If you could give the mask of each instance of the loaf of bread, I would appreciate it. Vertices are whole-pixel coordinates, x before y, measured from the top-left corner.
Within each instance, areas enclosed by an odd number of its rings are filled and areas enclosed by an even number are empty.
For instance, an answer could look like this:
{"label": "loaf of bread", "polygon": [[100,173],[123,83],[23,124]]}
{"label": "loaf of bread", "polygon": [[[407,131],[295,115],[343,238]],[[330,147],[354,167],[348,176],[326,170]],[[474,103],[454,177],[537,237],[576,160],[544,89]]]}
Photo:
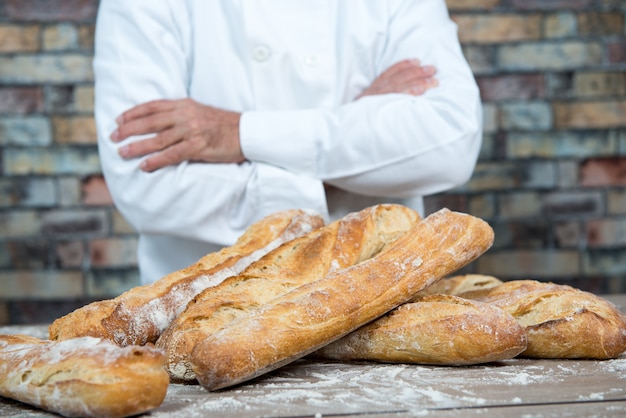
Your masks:
{"label": "loaf of bread", "polygon": [[448,295],[432,294],[413,302],[404,304],[384,316],[313,353],[314,357],[336,360],[365,360],[387,362],[454,366],[479,364],[513,358],[525,350],[527,345],[525,329],[511,315],[492,305]]}
{"label": "loaf of bread", "polygon": [[414,211],[401,205],[378,205],[356,212],[279,247],[248,267],[243,273],[229,278],[217,286],[208,288],[197,296],[163,333],[156,344],[166,352],[168,358],[166,367],[173,381],[194,381],[195,377],[190,361],[190,353],[198,342],[213,334],[238,317],[250,312],[257,307],[299,286],[324,277],[328,272],[336,271],[372,257],[411,228],[420,216]]}
{"label": "loaf of bread", "polygon": [[411,299],[419,291],[466,265],[487,250],[493,242],[493,231],[487,223],[469,215],[442,209],[415,224],[409,231],[374,257],[346,268],[333,271],[321,279],[301,286],[239,317],[195,346],[191,358],[192,366],[198,380],[207,390],[215,390],[243,382],[298,359],[342,337]]}
{"label": "loaf of bread", "polygon": [[418,300],[424,296],[428,295],[437,294],[451,295],[455,296],[469,291],[485,289],[497,286],[503,283],[503,282],[495,277],[481,274],[466,274],[464,275],[458,275],[443,279],[426,288],[416,296],[416,300]]}
{"label": "loaf of bread", "polygon": [[216,285],[228,277],[238,274],[253,262],[282,244],[322,226],[324,222],[321,216],[302,210],[287,210],[270,215],[252,225],[237,241],[234,245],[207,255],[194,264],[182,270],[170,274],[153,283],[136,287],[113,299],[95,302],[78,309],[69,314],[54,321],[49,328],[50,340],[60,340],[82,336],[91,336],[109,339],[121,346],[154,343],[161,333],[186,306],[191,299],[207,287]]}
{"label": "loaf of bread", "polygon": [[461,297],[489,303],[506,311],[518,320],[527,331],[528,347],[521,355],[525,357],[540,358],[570,358],[609,359],[617,357],[626,351],[626,316],[622,313],[610,302],[596,295],[567,286],[528,280],[518,280],[507,282],[492,288],[461,293]]}
{"label": "loaf of bread", "polygon": [[164,354],[151,346],[131,346],[122,348],[107,340],[90,337],[84,337],[59,341],[43,340],[24,335],[0,335],[0,395],[69,417],[127,417],[148,411],[159,406],[165,397],[170,379],[163,368]]}

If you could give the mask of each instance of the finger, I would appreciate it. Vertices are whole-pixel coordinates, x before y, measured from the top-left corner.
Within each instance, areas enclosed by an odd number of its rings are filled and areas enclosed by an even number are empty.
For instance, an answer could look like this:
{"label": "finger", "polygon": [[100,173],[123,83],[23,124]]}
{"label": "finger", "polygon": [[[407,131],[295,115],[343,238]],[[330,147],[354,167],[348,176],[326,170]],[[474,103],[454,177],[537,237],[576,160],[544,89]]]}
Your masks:
{"label": "finger", "polygon": [[404,93],[416,96],[423,94],[428,90],[432,88],[436,87],[440,84],[436,78],[429,78],[427,79],[421,79],[421,81],[409,87],[403,91]]}
{"label": "finger", "polygon": [[176,100],[154,100],[136,106],[124,112],[115,119],[118,125],[140,118],[150,115],[150,114],[163,112],[171,110],[175,107]]}
{"label": "finger", "polygon": [[111,135],[111,140],[114,142],[118,142],[135,135],[142,135],[155,133],[159,133],[174,125],[173,115],[169,112],[166,111],[147,115],[143,117],[121,124]]}
{"label": "finger", "polygon": [[407,59],[398,62],[392,65],[381,73],[378,78],[393,77],[398,75],[407,71],[411,71],[416,67],[420,67],[420,61],[417,59]]}
{"label": "finger", "polygon": [[397,74],[395,78],[392,80],[392,84],[399,85],[404,85],[417,82],[422,79],[426,79],[434,77],[436,74],[436,68],[433,66],[417,66]]}
{"label": "finger", "polygon": [[380,76],[372,85],[370,89],[370,93],[376,94],[395,93],[402,92],[410,88],[422,83],[422,80],[432,77],[436,74],[436,70],[434,66],[423,66],[419,65],[413,60],[407,60],[398,63],[393,70]]}
{"label": "finger", "polygon": [[179,142],[169,147],[162,151],[152,155],[144,160],[140,165],[140,169],[146,172],[151,172],[170,165],[176,165],[186,160],[190,160],[193,153],[189,145],[183,141],[184,142]]}
{"label": "finger", "polygon": [[182,135],[174,129],[168,129],[155,136],[130,143],[119,148],[118,152],[123,158],[127,159],[140,157],[157,152],[161,151],[177,143],[182,139]]}

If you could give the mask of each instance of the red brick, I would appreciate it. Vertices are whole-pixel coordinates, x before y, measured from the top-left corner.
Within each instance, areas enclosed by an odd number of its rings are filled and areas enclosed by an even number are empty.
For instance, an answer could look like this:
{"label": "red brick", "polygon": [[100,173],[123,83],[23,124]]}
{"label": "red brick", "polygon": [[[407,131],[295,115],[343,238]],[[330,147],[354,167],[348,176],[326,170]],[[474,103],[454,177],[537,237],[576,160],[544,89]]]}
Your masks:
{"label": "red brick", "polygon": [[594,187],[603,186],[626,186],[626,157],[605,157],[603,158],[596,158],[587,160],[582,163],[580,169],[581,176],[580,181],[580,185]]}
{"label": "red brick", "polygon": [[41,88],[35,87],[26,87],[22,88],[18,87],[0,87],[0,114],[23,114],[38,113],[43,111],[43,93]]}
{"label": "red brick", "polygon": [[600,219],[596,220],[588,221],[586,225],[586,234],[588,246],[592,248],[601,248],[622,247],[626,245],[626,221],[622,220],[608,219]]}
{"label": "red brick", "polygon": [[544,97],[544,76],[540,74],[527,74],[521,75],[506,75],[485,77],[478,77],[477,80],[483,101],[495,101],[516,99],[519,100],[526,100],[540,98]]}
{"label": "red brick", "polygon": [[95,19],[97,12],[98,4],[98,0],[5,0],[4,9],[4,13],[11,21],[91,21]]}
{"label": "red brick", "polygon": [[614,64],[622,64],[626,63],[626,41],[618,41],[607,44],[608,53],[608,57],[609,63]]}
{"label": "red brick", "polygon": [[136,249],[138,241],[134,238],[109,238],[93,240],[89,244],[90,258],[92,267],[135,267],[137,264]]}
{"label": "red brick", "polygon": [[113,206],[113,201],[103,176],[92,176],[88,177],[82,181],[82,204],[89,206]]}
{"label": "red brick", "polygon": [[508,0],[509,5],[514,8],[521,10],[578,10],[582,8],[588,8],[594,5],[594,0]]}

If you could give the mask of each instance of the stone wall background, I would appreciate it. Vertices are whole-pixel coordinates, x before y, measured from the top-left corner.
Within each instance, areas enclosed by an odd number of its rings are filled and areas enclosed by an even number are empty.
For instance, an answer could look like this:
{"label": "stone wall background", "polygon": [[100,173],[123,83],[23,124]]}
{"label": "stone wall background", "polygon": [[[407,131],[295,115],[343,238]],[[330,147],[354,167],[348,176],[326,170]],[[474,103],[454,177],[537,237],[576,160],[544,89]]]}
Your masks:
{"label": "stone wall background", "polygon": [[[534,279],[564,283],[597,293],[626,293],[626,2],[622,0],[447,0],[452,17],[457,22],[464,50],[480,86],[484,104],[484,145],[473,179],[465,186],[427,199],[428,212],[443,206],[473,214],[490,222],[497,233],[494,247],[464,271],[495,275],[503,279]],[[90,301],[115,296],[138,283],[135,252],[136,235],[114,207],[99,168],[93,112],[93,36],[98,0],[0,0],[0,325],[47,322]]]}

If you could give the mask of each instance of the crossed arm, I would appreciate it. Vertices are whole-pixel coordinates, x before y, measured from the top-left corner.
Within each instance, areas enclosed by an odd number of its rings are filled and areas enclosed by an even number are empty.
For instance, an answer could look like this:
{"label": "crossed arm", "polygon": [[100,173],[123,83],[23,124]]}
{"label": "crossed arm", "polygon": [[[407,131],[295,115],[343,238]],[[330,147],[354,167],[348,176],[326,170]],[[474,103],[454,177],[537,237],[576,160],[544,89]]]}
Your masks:
{"label": "crossed arm", "polygon": [[[239,139],[239,127],[240,113],[201,104],[191,98],[175,100],[156,100],[138,105],[121,114],[116,120],[118,127],[111,135],[111,141],[120,142],[134,135],[155,134],[152,137],[123,145],[119,149],[120,155],[126,159],[137,158],[150,155],[141,164],[141,169],[150,172],[185,161],[197,161],[209,163],[239,163],[246,160]],[[403,60],[391,66],[378,77],[356,99],[366,96],[390,93],[404,93],[417,96],[438,85],[435,67],[421,64],[418,60]]]}

